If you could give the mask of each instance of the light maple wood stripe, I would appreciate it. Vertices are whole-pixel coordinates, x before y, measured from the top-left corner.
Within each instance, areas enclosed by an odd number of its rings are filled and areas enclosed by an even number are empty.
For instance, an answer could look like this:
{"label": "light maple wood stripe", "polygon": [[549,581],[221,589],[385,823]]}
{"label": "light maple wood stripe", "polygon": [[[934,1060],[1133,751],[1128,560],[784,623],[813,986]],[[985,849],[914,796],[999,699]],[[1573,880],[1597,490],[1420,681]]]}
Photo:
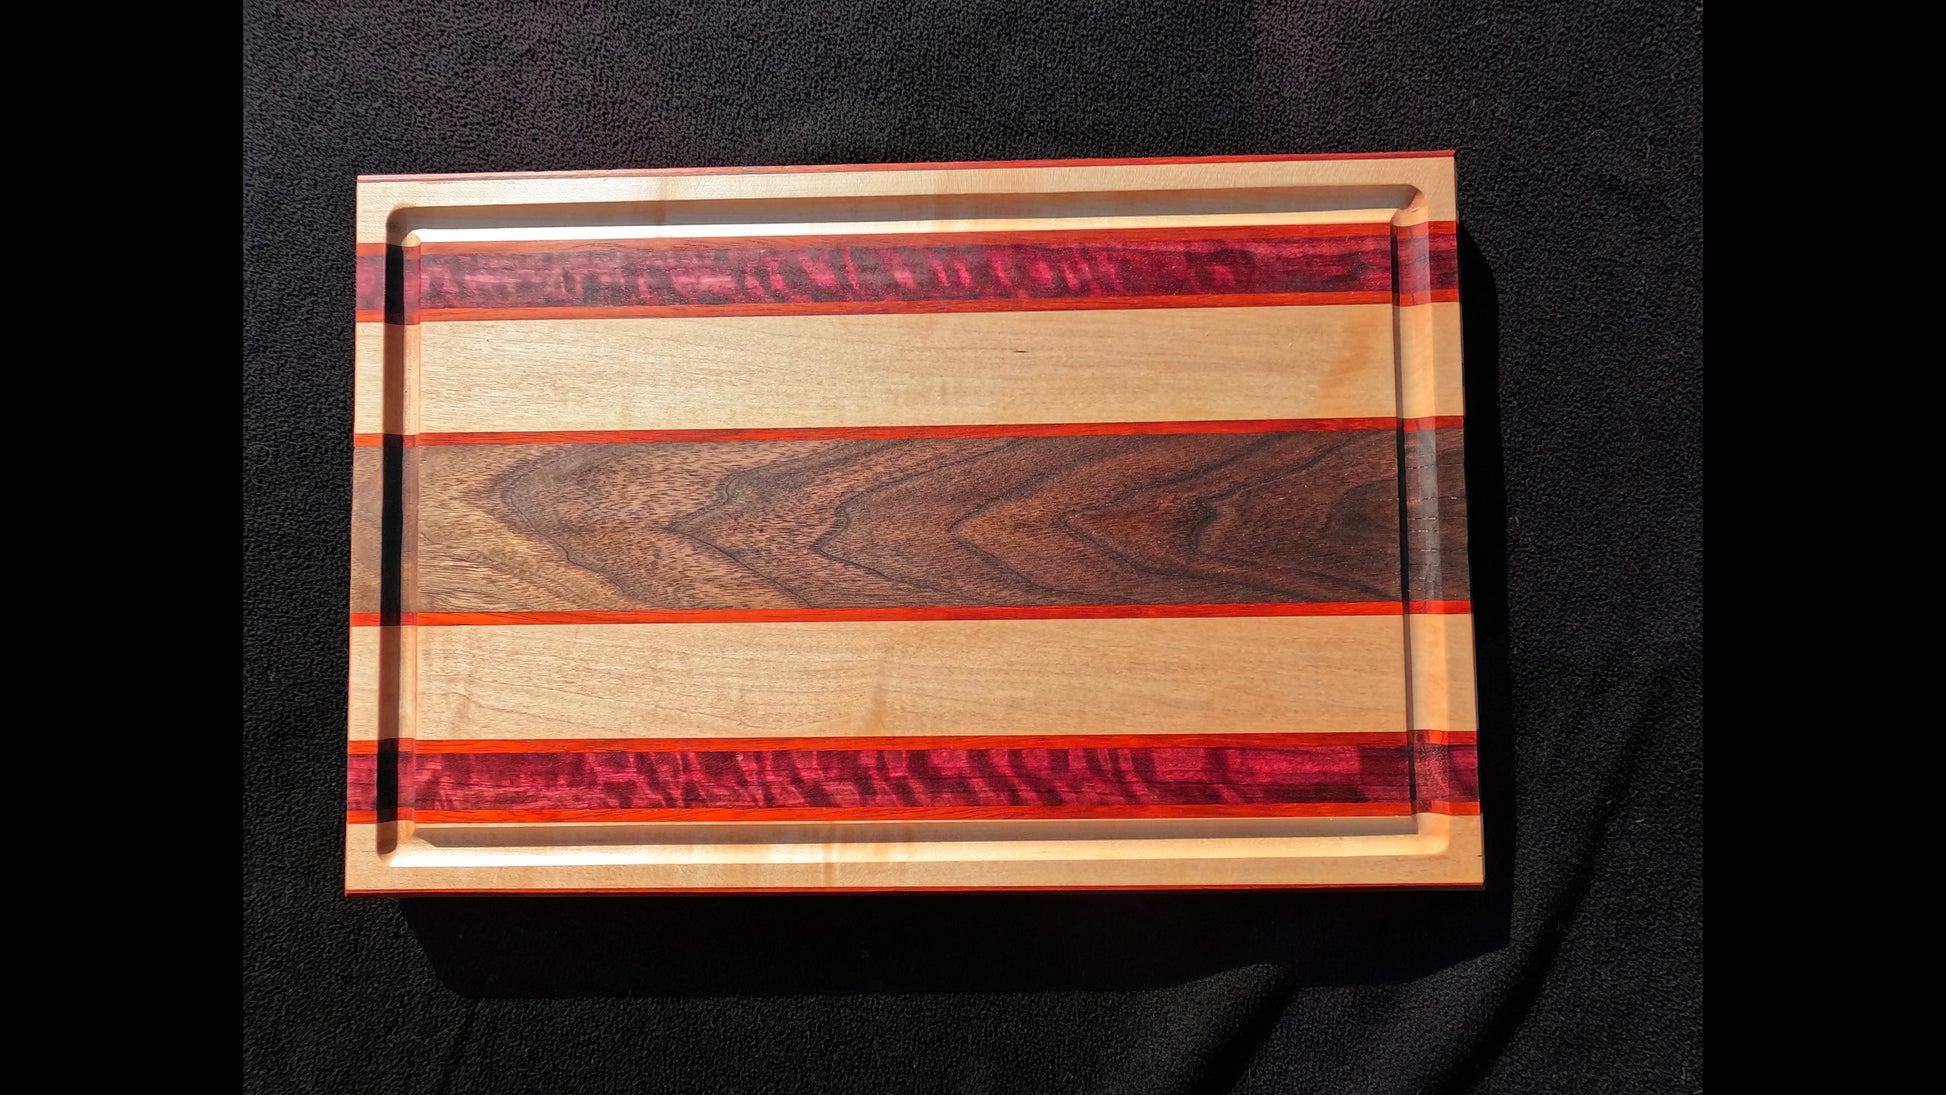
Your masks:
{"label": "light maple wood stripe", "polygon": [[384,378],[386,328],[382,322],[360,322],[355,324],[354,347],[354,392],[353,434],[367,435],[387,432]]}
{"label": "light maple wood stripe", "polygon": [[[1386,305],[893,315],[498,321],[420,325],[411,329],[419,340],[423,430],[430,433],[761,428],[1143,421],[1398,417],[1400,405],[1392,351],[1394,309]],[[360,416],[362,433],[376,416]]]}
{"label": "light maple wood stripe", "polygon": [[417,699],[419,661],[417,655],[419,628],[407,626],[353,626],[349,635],[347,724],[349,744],[354,752],[374,749],[369,743],[382,739],[413,739],[417,731],[418,704]]}
{"label": "light maple wood stripe", "polygon": [[1460,367],[1462,339],[1460,304],[1454,301],[1438,301],[1415,307],[1388,309],[1395,324],[1395,357],[1398,366],[1396,414],[1405,419],[1421,419],[1464,415],[1463,376]]}
{"label": "light maple wood stripe", "polygon": [[[646,826],[664,835],[630,838],[593,826],[585,843],[572,842],[551,826],[505,826],[505,843],[493,843],[489,830],[467,829],[468,843],[441,844],[439,826],[419,828],[383,854],[374,831],[386,827],[352,823],[346,828],[347,890],[357,893],[540,891],[579,892],[778,890],[1177,888],[1360,886],[1366,885],[1477,886],[1483,881],[1482,831],[1479,817],[1428,812],[1412,816],[1412,833],[1351,832],[1320,836],[1309,826],[1397,825],[1398,819],[1282,819],[1290,835],[1209,836],[1188,819],[1166,822],[1194,835],[1147,837],[1060,836],[1058,827],[1039,840],[1025,836],[1036,822],[1021,822],[1023,838],[938,840],[934,822],[904,825],[906,840],[846,840],[835,824],[774,826],[780,840],[714,843],[698,839],[683,826]],[[539,842],[523,842],[535,828],[546,832]]]}
{"label": "light maple wood stripe", "polygon": [[354,435],[395,434],[417,434],[420,430],[420,325],[400,326],[376,322],[357,322],[354,349]]}
{"label": "light maple wood stripe", "polygon": [[[583,251],[712,252],[728,247],[794,251],[837,245],[852,247],[947,245],[955,247],[1005,247],[1044,241],[1103,243],[1173,241],[1320,239],[1328,241],[1390,241],[1396,236],[1388,217],[1354,222],[1291,223],[1287,220],[1240,225],[1186,225],[1174,220],[1165,225],[1092,227],[1065,219],[1038,234],[1014,221],[1006,231],[971,229],[944,232],[932,229],[915,231],[874,223],[868,230],[833,232],[822,226],[791,232],[768,226],[760,234],[734,237],[698,236],[684,232],[658,236],[628,235],[593,237],[517,239],[453,232],[430,235],[428,230],[417,231],[422,258],[455,254],[570,254]],[[361,247],[360,257],[380,257]],[[1421,226],[1421,233],[1438,226]]]}
{"label": "light maple wood stripe", "polygon": [[1470,613],[1416,614],[1406,616],[1411,656],[1409,665],[1412,729],[1430,729],[1452,734],[1478,731],[1472,617]]}
{"label": "light maple wood stripe", "polygon": [[1397,616],[1206,619],[969,621],[906,623],[666,624],[410,628],[418,643],[418,739],[717,738],[1196,733],[1218,726],[1231,733],[1369,733],[1404,728],[1404,621]]}
{"label": "light maple wood stripe", "polygon": [[381,736],[380,697],[382,661],[381,640],[381,628],[352,626],[349,635],[349,670],[347,716],[347,727],[353,750],[357,751],[362,743],[375,741]]}
{"label": "light maple wood stripe", "polygon": [[[593,224],[634,206],[643,221],[670,217],[668,206],[721,202],[715,216],[727,224],[810,220],[805,211],[839,203],[880,204],[908,198],[939,209],[938,218],[969,219],[967,204],[993,206],[989,219],[1075,215],[1074,195],[1111,195],[1129,216],[1196,213],[1195,197],[1215,191],[1286,191],[1292,213],[1352,204],[1388,206],[1402,210],[1398,222],[1456,220],[1453,158],[1443,157],[1251,162],[1195,161],[1156,164],[1072,163],[883,170],[834,168],[812,172],[489,176],[365,178],[358,185],[357,241],[361,244],[395,242],[412,228],[434,226],[425,210],[465,209],[464,224],[481,227],[533,219],[523,207],[550,206],[584,210]],[[672,219],[699,219],[685,208]],[[1003,222],[989,224],[996,231],[1014,227]]]}

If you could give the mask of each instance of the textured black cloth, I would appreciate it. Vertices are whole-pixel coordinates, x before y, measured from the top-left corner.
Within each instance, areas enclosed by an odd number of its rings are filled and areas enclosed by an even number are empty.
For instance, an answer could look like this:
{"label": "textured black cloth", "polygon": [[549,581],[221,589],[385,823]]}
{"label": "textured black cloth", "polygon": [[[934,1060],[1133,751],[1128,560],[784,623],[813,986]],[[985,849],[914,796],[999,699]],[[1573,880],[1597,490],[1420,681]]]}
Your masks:
{"label": "textured black cloth", "polygon": [[[490,4],[255,0],[244,9],[244,1077],[256,1092],[1701,1091],[1702,5],[1685,3],[1265,2],[1002,3],[988,0],[831,4]],[[1475,601],[1479,619],[1490,884],[1486,892],[391,900],[341,897],[354,175],[370,173],[1447,149],[1458,149]]]}

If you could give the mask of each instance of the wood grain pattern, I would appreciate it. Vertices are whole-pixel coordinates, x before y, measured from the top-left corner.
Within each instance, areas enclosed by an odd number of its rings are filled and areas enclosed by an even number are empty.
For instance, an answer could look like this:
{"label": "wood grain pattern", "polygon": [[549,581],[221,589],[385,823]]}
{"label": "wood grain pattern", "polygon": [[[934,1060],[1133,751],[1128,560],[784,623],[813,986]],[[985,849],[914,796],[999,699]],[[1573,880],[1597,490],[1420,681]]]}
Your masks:
{"label": "wood grain pattern", "polygon": [[[496,227],[589,223],[571,218],[623,209],[643,223],[681,223],[700,208],[707,223],[754,224],[788,221],[863,220],[888,203],[917,202],[929,209],[926,220],[972,221],[1001,230],[1035,217],[1076,217],[1073,199],[1084,199],[1124,216],[1182,217],[1206,199],[1253,193],[1276,198],[1271,210],[1295,217],[1319,208],[1380,208],[1398,224],[1456,219],[1452,157],[1439,157],[1295,159],[1214,162],[1205,160],[1150,164],[1074,163],[882,168],[872,165],[812,172],[670,171],[640,170],[511,178],[505,176],[369,177],[358,183],[357,240],[361,243],[395,242],[410,228],[443,222]],[[463,210],[463,218],[439,216]]]}
{"label": "wood grain pattern", "polygon": [[1269,434],[421,448],[419,612],[983,605],[1056,605],[1399,600],[1397,443],[1389,430]]}
{"label": "wood grain pattern", "polygon": [[1058,620],[1183,619],[1315,616],[1401,616],[1411,614],[1470,613],[1470,601],[1366,601],[1362,602],[1228,602],[1212,604],[1131,604],[721,609],[588,610],[504,612],[454,612],[352,613],[353,628],[403,625],[424,628],[510,626],[673,624],[737,624]]}
{"label": "wood grain pattern", "polygon": [[[445,432],[866,427],[870,426],[1399,417],[1402,402],[1394,357],[1394,308],[1382,305],[990,313],[508,320],[418,325],[405,330],[420,340],[419,369],[431,398],[421,409],[423,431]],[[1420,414],[1458,413],[1459,388],[1441,381],[1419,398]],[[1457,352],[1459,327],[1442,318],[1425,350]],[[379,408],[361,405],[359,432],[378,432]],[[1436,303],[1420,310],[1443,317],[1458,306]]]}
{"label": "wood grain pattern", "polygon": [[1393,231],[1394,302],[1402,308],[1440,302],[1449,302],[1458,300],[1458,274],[1456,225],[1451,222],[1432,222],[1397,227]]}
{"label": "wood grain pattern", "polygon": [[1141,167],[1172,165],[1327,163],[1368,160],[1452,159],[1455,150],[1421,150],[1338,153],[1269,154],[1262,155],[1047,159],[1033,160],[764,165],[699,168],[681,167],[521,172],[484,172],[458,176],[447,174],[380,174],[359,176],[360,184],[409,182],[433,183],[553,180],[558,179],[632,179],[692,176],[713,177],[751,175],[935,171],[988,171],[998,169]]}
{"label": "wood grain pattern", "polygon": [[1410,735],[1129,735],[927,738],[447,741],[364,742],[348,754],[348,815],[370,821],[410,816],[425,823],[751,820],[1112,817],[1372,816],[1376,805],[1388,812],[1473,813],[1478,807],[1476,748],[1421,731]]}
{"label": "wood grain pattern", "polygon": [[360,181],[346,878],[353,892],[631,892],[1478,883],[1480,864],[1451,160],[1431,157],[592,173]]}
{"label": "wood grain pattern", "polygon": [[1477,747],[1469,734],[1415,730],[1410,736],[1414,806],[1417,811],[1465,814],[1477,813],[1479,809],[1479,787]]}
{"label": "wood grain pattern", "polygon": [[[1411,818],[1411,832],[1344,832],[1390,819],[1251,819],[1254,836],[1221,833],[1225,819],[1182,819],[1171,824],[1175,835],[1157,835],[1142,821],[1114,821],[1129,834],[1111,837],[1091,830],[1102,822],[1014,820],[971,825],[967,821],[739,823],[742,839],[720,836],[723,825],[547,826],[544,842],[524,843],[514,838],[534,832],[519,826],[477,827],[471,833],[507,835],[494,843],[448,844],[443,825],[424,828],[381,856],[370,852],[374,826],[350,824],[346,831],[347,891],[355,893],[603,893],[909,891],[1225,888],[1336,888],[1370,886],[1479,886],[1482,826],[1478,817],[1420,814]],[[958,839],[939,839],[939,825],[978,833]],[[988,832],[999,825],[1018,831],[1011,837]]]}
{"label": "wood grain pattern", "polygon": [[978,748],[658,751],[433,753],[416,757],[411,798],[414,811],[625,810],[642,812],[645,821],[661,810],[745,812],[753,821],[774,810],[830,810],[833,817],[895,816],[904,808],[993,807],[1024,818],[1106,807],[1404,802],[1410,797],[1406,746],[1073,748],[1055,739],[1033,748],[987,749]]}
{"label": "wood grain pattern", "polygon": [[[1450,235],[1409,228],[1396,241],[1384,225],[1242,229],[1209,238],[1184,238],[1181,231],[1042,233],[997,239],[966,233],[928,237],[783,238],[748,241],[645,239],[521,245],[512,243],[389,248],[386,256],[361,255],[362,283],[396,287],[384,301],[387,322],[562,315],[798,314],[962,310],[1018,310],[1034,307],[1157,307],[1279,303],[1389,303],[1401,292],[1422,303],[1451,288],[1452,263],[1429,258]],[[360,302],[370,314],[370,292]]]}
{"label": "wood grain pattern", "polygon": [[1412,729],[1454,732],[1474,732],[1479,729],[1474,668],[1473,616],[1468,613],[1416,613],[1406,616],[1409,720]]}
{"label": "wood grain pattern", "polygon": [[1467,537],[1467,496],[1464,477],[1464,433],[1456,424],[1434,429],[1406,429],[1401,436],[1406,596],[1415,601],[1470,601]]}
{"label": "wood grain pattern", "polygon": [[[1405,729],[1405,625],[1399,615],[1198,619],[737,623],[380,628],[353,628],[353,653],[375,653],[383,631],[411,631],[416,648],[418,739],[829,737],[1013,734],[1347,732]],[[368,722],[353,737],[382,736]]]}
{"label": "wood grain pattern", "polygon": [[[1389,430],[1401,424],[1388,415],[1359,418],[1204,420],[1132,422],[1098,421],[1063,423],[1006,423],[703,429],[500,432],[424,432],[405,440],[415,447],[477,445],[601,444],[684,442],[970,440],[1069,437],[1135,437],[1219,434],[1319,433]],[[355,445],[382,445],[382,435],[355,437]]]}

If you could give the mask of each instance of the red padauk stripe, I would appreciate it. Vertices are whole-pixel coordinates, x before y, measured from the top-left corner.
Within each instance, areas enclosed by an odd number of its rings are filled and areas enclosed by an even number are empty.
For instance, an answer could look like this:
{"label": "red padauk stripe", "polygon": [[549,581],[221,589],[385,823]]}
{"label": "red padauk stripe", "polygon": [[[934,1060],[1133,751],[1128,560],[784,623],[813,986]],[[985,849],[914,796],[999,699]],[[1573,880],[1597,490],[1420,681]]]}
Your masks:
{"label": "red padauk stripe", "polygon": [[773,821],[966,820],[1006,820],[1159,818],[1342,817],[1409,816],[1414,810],[1408,801],[1377,803],[1320,803],[1081,806],[1061,809],[1011,806],[931,807],[790,808],[755,810],[724,808],[624,809],[414,810],[408,814],[418,824],[580,823]]}
{"label": "red padauk stripe", "polygon": [[422,627],[593,624],[867,622],[908,622],[992,620],[1232,618],[1278,616],[1380,616],[1414,614],[1464,614],[1470,612],[1470,602],[1458,601],[1090,605],[960,606],[742,609],[399,613],[394,621],[381,613],[351,613],[353,627],[401,625]]}
{"label": "red padauk stripe", "polygon": [[355,447],[382,447],[388,437],[396,437],[403,447],[484,445],[701,443],[779,441],[1033,438],[1079,436],[1142,436],[1311,432],[1342,432],[1397,429],[1412,432],[1463,428],[1463,415],[1448,415],[1403,419],[1382,416],[1329,418],[1139,422],[985,424],[706,428],[700,429],[435,432],[413,434],[356,433]]}
{"label": "red padauk stripe", "polygon": [[1464,428],[1464,415],[1442,415],[1399,420],[1398,427],[1405,432],[1414,432]]}
{"label": "red padauk stripe", "polygon": [[610,896],[641,895],[684,896],[755,895],[843,895],[889,893],[1057,893],[1090,892],[1148,893],[1188,891],[1208,891],[1399,890],[1481,890],[1484,883],[1227,883],[1163,885],[1007,885],[985,886],[863,886],[835,885],[827,887],[782,886],[774,887],[548,887],[528,889],[442,887],[421,889],[381,888],[346,888],[345,896],[402,897],[445,896],[509,896],[542,898],[557,895]]}
{"label": "red padauk stripe", "polygon": [[1462,428],[1463,416],[1451,415],[1400,420],[1384,416],[1287,419],[1125,422],[705,428],[699,429],[439,432],[391,435],[376,433],[354,433],[355,447],[381,447],[388,437],[396,437],[404,447],[474,445],[698,443],[780,441],[1030,438],[1081,436],[1141,436],[1403,430],[1407,432]]}
{"label": "red padauk stripe", "polygon": [[880,163],[656,168],[483,173],[460,175],[421,174],[359,175],[360,182],[469,182],[485,180],[620,178],[874,172],[930,170],[934,171],[1039,168],[1269,163],[1339,160],[1371,160],[1455,157],[1455,150],[1445,150],[1219,156]]}
{"label": "red padauk stripe", "polygon": [[440,753],[684,752],[734,752],[975,749],[1295,748],[1319,746],[1394,746],[1407,744],[1407,733],[1399,732],[991,735],[884,735],[831,737],[643,738],[435,739],[396,739],[351,741],[347,752],[353,755],[370,755],[401,749],[422,755]]}
{"label": "red padauk stripe", "polygon": [[[410,820],[423,824],[596,823],[736,821],[984,820],[1048,820],[1043,816],[1025,817],[1010,808],[979,810],[947,808],[939,810],[909,810],[890,815],[882,811],[804,811],[805,816],[788,816],[786,811],[767,812],[760,818],[752,818],[746,811],[646,811],[624,810],[580,811],[424,811],[402,810],[381,819],[377,810],[347,810],[347,824],[375,824],[383,820]],[[1481,810],[1478,802],[1431,801],[1416,806],[1406,803],[1296,804],[1274,808],[1214,809],[1209,807],[1108,809],[1085,812],[1064,812],[1059,817],[1086,820],[1116,818],[1334,817],[1403,816],[1421,812],[1458,816],[1480,816]],[[1172,887],[1107,887],[1133,889],[1167,889]]]}
{"label": "red padauk stripe", "polygon": [[417,446],[467,445],[650,443],[698,443],[775,441],[961,439],[1238,434],[1395,430],[1398,420],[1382,417],[1342,418],[1022,424],[691,429],[646,430],[423,433],[416,435]]}

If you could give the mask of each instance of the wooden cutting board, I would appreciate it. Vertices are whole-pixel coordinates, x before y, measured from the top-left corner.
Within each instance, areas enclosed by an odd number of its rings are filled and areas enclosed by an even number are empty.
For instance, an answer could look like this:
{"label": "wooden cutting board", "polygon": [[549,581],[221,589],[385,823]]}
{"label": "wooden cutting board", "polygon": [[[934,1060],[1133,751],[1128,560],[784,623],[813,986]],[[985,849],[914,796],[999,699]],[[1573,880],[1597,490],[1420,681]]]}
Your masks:
{"label": "wooden cutting board", "polygon": [[1451,154],[362,178],[360,183],[346,889],[355,893],[1479,885],[1481,879]]}

